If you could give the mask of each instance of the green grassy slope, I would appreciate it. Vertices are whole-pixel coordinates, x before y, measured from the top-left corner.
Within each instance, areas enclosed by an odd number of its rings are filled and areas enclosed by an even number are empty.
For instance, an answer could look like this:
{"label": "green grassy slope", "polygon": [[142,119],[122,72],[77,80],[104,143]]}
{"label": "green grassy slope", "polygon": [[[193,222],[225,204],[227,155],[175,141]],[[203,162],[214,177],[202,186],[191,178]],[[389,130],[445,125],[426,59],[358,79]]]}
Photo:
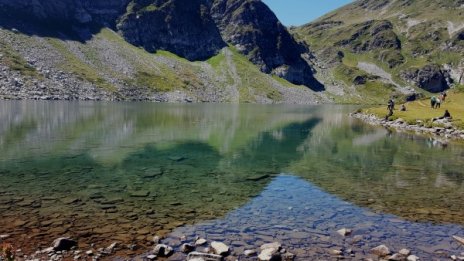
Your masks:
{"label": "green grassy slope", "polygon": [[[308,100],[318,99],[313,92],[302,86],[296,86],[282,79],[278,79],[263,73],[253,64],[231,46],[225,48],[217,55],[205,61],[191,62],[169,52],[163,51],[151,53],[128,43],[118,34],[108,29],[103,29],[86,42],[81,42],[48,37],[30,36],[5,30],[0,30],[1,34],[7,36],[0,38],[1,57],[0,62],[25,77],[36,80],[43,76],[41,72],[36,70],[36,67],[47,68],[53,71],[61,71],[74,76],[77,80],[107,91],[122,99],[127,99],[127,92],[139,92],[143,95],[160,95],[173,93],[185,95],[195,101],[224,102],[240,103],[251,102],[268,103],[291,102],[291,97],[285,94],[287,89],[292,91],[296,90],[308,96]],[[32,57],[38,60],[40,65],[28,63],[24,57]],[[36,50],[33,55],[25,50]],[[16,47],[13,43],[19,43]]]}
{"label": "green grassy slope", "polygon": [[[464,52],[462,37],[464,30],[464,25],[462,1],[444,0],[359,0],[326,15],[313,22],[300,27],[292,28],[292,32],[298,39],[306,41],[329,73],[337,81],[349,86],[355,85],[356,93],[369,98],[374,94],[376,98],[383,100],[390,95],[397,95],[394,89],[383,81],[376,80],[370,72],[360,71],[357,65],[361,62],[368,62],[376,65],[390,74],[393,81],[400,86],[410,86],[419,91],[417,84],[406,79],[402,74],[409,71],[422,68],[427,65],[435,64],[443,68],[447,67],[451,76],[455,82],[459,81],[460,73],[464,67],[462,56]],[[357,85],[353,83],[356,76],[365,76],[368,80],[366,84]],[[348,100],[356,101],[356,96],[351,96]],[[367,91],[375,88],[375,92]],[[392,28],[388,28],[389,23]]]}

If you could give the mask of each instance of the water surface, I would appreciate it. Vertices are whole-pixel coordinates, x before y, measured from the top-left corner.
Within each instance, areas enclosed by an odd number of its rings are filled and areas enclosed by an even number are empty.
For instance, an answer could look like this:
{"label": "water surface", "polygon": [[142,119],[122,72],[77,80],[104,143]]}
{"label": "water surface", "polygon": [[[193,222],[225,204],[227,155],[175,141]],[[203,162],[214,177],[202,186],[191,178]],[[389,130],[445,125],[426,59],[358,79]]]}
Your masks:
{"label": "water surface", "polygon": [[[67,235],[77,238],[82,249],[94,243],[98,246],[106,246],[115,241],[138,246],[121,254],[128,255],[140,253],[149,246],[153,235],[165,235],[172,238],[186,228],[193,235],[197,226],[219,222],[226,227],[236,226],[228,218],[238,213],[247,223],[268,225],[264,227],[258,226],[246,235],[248,245],[237,246],[237,250],[264,242],[302,226],[302,219],[307,221],[308,233],[315,229],[326,241],[297,234],[299,243],[288,240],[286,244],[301,256],[327,254],[327,249],[339,240],[329,235],[341,227],[351,227],[368,239],[369,244],[410,241],[409,247],[428,246],[441,242],[440,248],[428,252],[415,248],[418,253],[435,257],[458,250],[458,244],[449,239],[453,235],[463,235],[464,213],[464,171],[462,167],[464,147],[458,144],[443,146],[428,138],[390,133],[383,129],[366,125],[347,116],[353,108],[340,106],[181,104],[62,102],[29,102],[0,102],[0,234],[12,234],[10,240],[23,249],[46,247],[58,236]],[[312,200],[319,211],[315,212],[306,209],[297,212],[272,210],[256,219],[247,212],[250,208],[267,210],[258,202],[276,187],[282,191],[271,195],[275,206],[298,207],[303,199]],[[367,224],[381,222],[383,229],[356,229],[360,220],[366,220]],[[412,231],[429,230],[427,245],[412,242],[422,242],[423,235]],[[333,211],[348,205],[349,215],[332,215]],[[321,253],[303,251],[318,242]],[[399,234],[401,229],[409,231],[406,238]],[[402,224],[392,231],[387,232],[393,224]],[[314,227],[313,222],[324,224],[324,228]],[[198,227],[198,234],[205,234],[207,230]],[[267,238],[258,238],[259,233],[269,234]],[[217,231],[217,235],[226,238],[228,234]]]}

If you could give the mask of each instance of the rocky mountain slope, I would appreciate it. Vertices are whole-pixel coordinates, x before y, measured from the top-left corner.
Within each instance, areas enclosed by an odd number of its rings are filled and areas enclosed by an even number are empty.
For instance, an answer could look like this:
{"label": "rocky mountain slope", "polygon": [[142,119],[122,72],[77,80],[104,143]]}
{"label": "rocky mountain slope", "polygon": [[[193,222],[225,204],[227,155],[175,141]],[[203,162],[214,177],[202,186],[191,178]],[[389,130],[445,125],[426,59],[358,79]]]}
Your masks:
{"label": "rocky mountain slope", "polygon": [[308,48],[294,39],[265,4],[258,0],[120,0],[110,1],[42,0],[0,0],[0,97],[7,98],[77,99],[101,99],[110,100],[139,99],[171,101],[265,102],[313,103],[326,98],[314,91],[321,91],[325,88],[313,76],[313,70],[307,61],[310,56]]}
{"label": "rocky mountain slope", "polygon": [[324,16],[314,22],[292,29],[297,38],[306,41],[315,53],[323,81],[329,90],[337,90],[339,95],[348,94],[340,101],[381,101],[392,95],[409,99],[413,99],[422,93],[435,93],[463,84],[464,63],[462,59],[464,52],[464,0],[358,0],[350,4]]}

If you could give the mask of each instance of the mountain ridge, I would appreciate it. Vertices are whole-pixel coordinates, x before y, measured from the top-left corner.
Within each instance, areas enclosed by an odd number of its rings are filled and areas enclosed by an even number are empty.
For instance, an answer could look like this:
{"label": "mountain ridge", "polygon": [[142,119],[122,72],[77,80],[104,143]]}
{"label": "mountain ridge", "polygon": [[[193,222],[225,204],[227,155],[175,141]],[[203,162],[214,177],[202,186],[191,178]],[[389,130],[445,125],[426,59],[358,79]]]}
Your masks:
{"label": "mountain ridge", "polygon": [[[65,40],[76,40],[84,43],[89,40],[103,28],[109,28],[121,35],[125,40],[152,53],[159,51],[169,51],[192,62],[205,61],[219,54],[223,48],[233,47],[259,67],[262,72],[280,77],[298,85],[304,85],[316,91],[320,91],[324,88],[313,76],[313,70],[302,56],[309,51],[305,46],[296,42],[264,3],[258,0],[194,0],[186,2],[179,0],[119,0],[106,4],[102,1],[48,0],[44,1],[26,0],[17,1],[7,0],[0,0],[0,7],[4,16],[0,20],[0,25],[5,28],[29,35],[37,35]],[[251,5],[273,15],[266,20],[266,25],[276,25],[276,30],[264,28],[263,24],[255,23],[253,18],[245,22],[241,19],[249,16],[262,19],[259,13],[247,8],[241,8],[243,5]],[[219,16],[239,18],[235,20],[243,30],[229,33],[218,25],[222,22]],[[235,8],[227,8],[226,13],[212,14],[219,11],[218,5],[230,5],[234,2],[241,4]],[[286,41],[278,49],[266,43],[276,43],[282,39]],[[232,40],[239,34],[240,41]],[[256,35],[260,35],[261,41],[256,41]],[[273,52],[275,56],[262,55]],[[50,33],[46,31],[48,27],[52,28]],[[257,34],[248,34],[251,30]],[[273,49],[267,52],[267,48]],[[18,23],[17,17],[21,18]]]}
{"label": "mountain ridge", "polygon": [[[372,93],[378,93],[379,102],[391,96],[401,98],[412,99],[462,85],[462,73],[464,65],[460,58],[464,53],[462,37],[464,33],[464,1],[460,0],[358,0],[325,15],[315,21],[302,26],[290,29],[296,38],[307,43],[315,54],[320,70],[324,71],[320,75],[330,75],[321,81],[329,85],[346,85],[345,90],[350,90],[362,95],[358,97],[352,96],[349,100],[363,101],[363,96],[372,97]],[[369,71],[364,70],[358,63],[367,63],[382,68],[390,77],[394,81],[393,85]],[[399,89],[394,85],[407,87],[410,91],[404,92],[405,88]]]}

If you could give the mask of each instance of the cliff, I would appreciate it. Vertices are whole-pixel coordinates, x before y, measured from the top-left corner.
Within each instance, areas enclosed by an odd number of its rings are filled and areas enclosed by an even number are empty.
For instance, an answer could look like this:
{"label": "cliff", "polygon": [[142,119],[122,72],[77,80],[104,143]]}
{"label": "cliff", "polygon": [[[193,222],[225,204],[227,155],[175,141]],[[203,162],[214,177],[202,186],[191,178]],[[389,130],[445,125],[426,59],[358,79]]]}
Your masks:
{"label": "cliff", "polygon": [[118,33],[130,44],[144,48],[147,52],[167,51],[192,61],[204,61],[220,53],[222,49],[230,45],[235,47],[240,53],[245,55],[265,73],[276,75],[298,85],[304,85],[316,91],[323,90],[323,86],[313,78],[313,70],[305,58],[310,56],[309,50],[304,45],[297,43],[268,7],[259,0],[123,0],[110,1],[44,0],[0,0],[0,26],[12,30],[13,28],[28,35],[50,36],[56,38],[77,40],[84,43],[93,37],[103,28],[108,28]]}

